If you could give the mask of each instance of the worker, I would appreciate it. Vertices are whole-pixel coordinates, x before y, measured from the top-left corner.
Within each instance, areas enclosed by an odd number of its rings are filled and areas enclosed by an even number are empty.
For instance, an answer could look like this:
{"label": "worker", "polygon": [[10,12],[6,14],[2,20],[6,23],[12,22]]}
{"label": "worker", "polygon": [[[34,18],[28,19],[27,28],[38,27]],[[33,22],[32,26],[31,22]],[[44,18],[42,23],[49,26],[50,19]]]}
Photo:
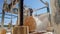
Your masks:
{"label": "worker", "polygon": [[30,16],[32,16],[33,10],[32,8],[29,8],[30,12]]}

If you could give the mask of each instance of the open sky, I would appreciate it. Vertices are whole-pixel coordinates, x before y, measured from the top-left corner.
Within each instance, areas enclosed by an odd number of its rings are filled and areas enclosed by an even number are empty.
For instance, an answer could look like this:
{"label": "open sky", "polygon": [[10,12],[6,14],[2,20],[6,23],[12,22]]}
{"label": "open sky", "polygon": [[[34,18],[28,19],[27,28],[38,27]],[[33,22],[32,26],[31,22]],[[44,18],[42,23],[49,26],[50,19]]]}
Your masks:
{"label": "open sky", "polygon": [[[26,5],[31,8],[35,9],[40,8],[46,6],[39,0],[25,0],[24,3]],[[37,13],[37,14],[46,13],[47,11],[45,7],[44,9],[40,10],[37,11]],[[50,3],[50,0],[42,0],[45,2],[46,1],[49,3]],[[36,15],[36,12],[34,12],[35,13]]]}
{"label": "open sky", "polygon": [[[39,1],[41,0],[24,0],[24,5],[26,5],[31,8],[34,9],[40,8],[46,6],[44,4]],[[47,9],[45,7],[44,9],[36,11],[36,12],[33,13],[35,14],[40,14],[48,12],[47,11]],[[2,12],[2,11],[4,0],[0,0],[0,13]],[[9,23],[11,19],[7,19],[5,18],[5,22],[4,20],[5,24],[8,24]],[[16,18],[13,19],[13,24],[17,23],[16,22]],[[45,3],[45,1],[49,2],[50,5],[50,0],[43,0]],[[11,16],[7,16],[5,17],[10,17]],[[1,22],[1,18],[0,19],[0,24]],[[2,15],[1,13],[0,16],[2,16]],[[9,1],[8,0],[8,2],[9,2]]]}

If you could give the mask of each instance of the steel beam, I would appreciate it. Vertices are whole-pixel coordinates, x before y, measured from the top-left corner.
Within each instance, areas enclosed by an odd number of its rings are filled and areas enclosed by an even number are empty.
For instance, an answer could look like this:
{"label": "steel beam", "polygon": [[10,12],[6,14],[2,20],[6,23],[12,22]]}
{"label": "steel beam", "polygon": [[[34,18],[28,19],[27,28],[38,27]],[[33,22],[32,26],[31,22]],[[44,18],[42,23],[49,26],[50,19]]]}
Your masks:
{"label": "steel beam", "polygon": [[[4,13],[6,14],[4,15],[11,16],[17,17],[17,16],[9,14]],[[0,14],[2,14],[1,12]]]}
{"label": "steel beam", "polygon": [[3,9],[2,11],[2,17],[1,26],[3,29],[4,25],[4,19],[5,13]]}
{"label": "steel beam", "polygon": [[20,17],[20,26],[24,25],[23,24],[23,0],[20,0],[19,5],[19,7],[20,11],[19,9]]}

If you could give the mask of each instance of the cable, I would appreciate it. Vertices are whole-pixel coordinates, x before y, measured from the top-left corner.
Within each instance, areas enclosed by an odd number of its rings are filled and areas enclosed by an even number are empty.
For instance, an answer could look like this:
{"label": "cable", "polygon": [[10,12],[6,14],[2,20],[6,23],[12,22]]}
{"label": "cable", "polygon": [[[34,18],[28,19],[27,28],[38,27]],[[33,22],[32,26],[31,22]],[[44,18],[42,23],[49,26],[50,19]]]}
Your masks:
{"label": "cable", "polygon": [[43,0],[40,0],[41,2],[47,6],[48,4],[47,0],[45,3]]}
{"label": "cable", "polygon": [[32,9],[35,11],[36,11],[46,8],[48,6],[44,6],[44,7],[36,9]]}

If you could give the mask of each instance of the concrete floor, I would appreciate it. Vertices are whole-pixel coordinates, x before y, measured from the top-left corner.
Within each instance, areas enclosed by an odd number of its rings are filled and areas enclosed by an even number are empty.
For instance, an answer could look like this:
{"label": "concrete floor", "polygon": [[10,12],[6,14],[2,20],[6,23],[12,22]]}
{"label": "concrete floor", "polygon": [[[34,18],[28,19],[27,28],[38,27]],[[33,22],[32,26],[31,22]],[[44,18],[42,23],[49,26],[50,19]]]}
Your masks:
{"label": "concrete floor", "polygon": [[[48,33],[43,33],[46,34],[54,34],[51,32],[46,32]],[[5,34],[12,34],[9,32],[7,33]]]}

